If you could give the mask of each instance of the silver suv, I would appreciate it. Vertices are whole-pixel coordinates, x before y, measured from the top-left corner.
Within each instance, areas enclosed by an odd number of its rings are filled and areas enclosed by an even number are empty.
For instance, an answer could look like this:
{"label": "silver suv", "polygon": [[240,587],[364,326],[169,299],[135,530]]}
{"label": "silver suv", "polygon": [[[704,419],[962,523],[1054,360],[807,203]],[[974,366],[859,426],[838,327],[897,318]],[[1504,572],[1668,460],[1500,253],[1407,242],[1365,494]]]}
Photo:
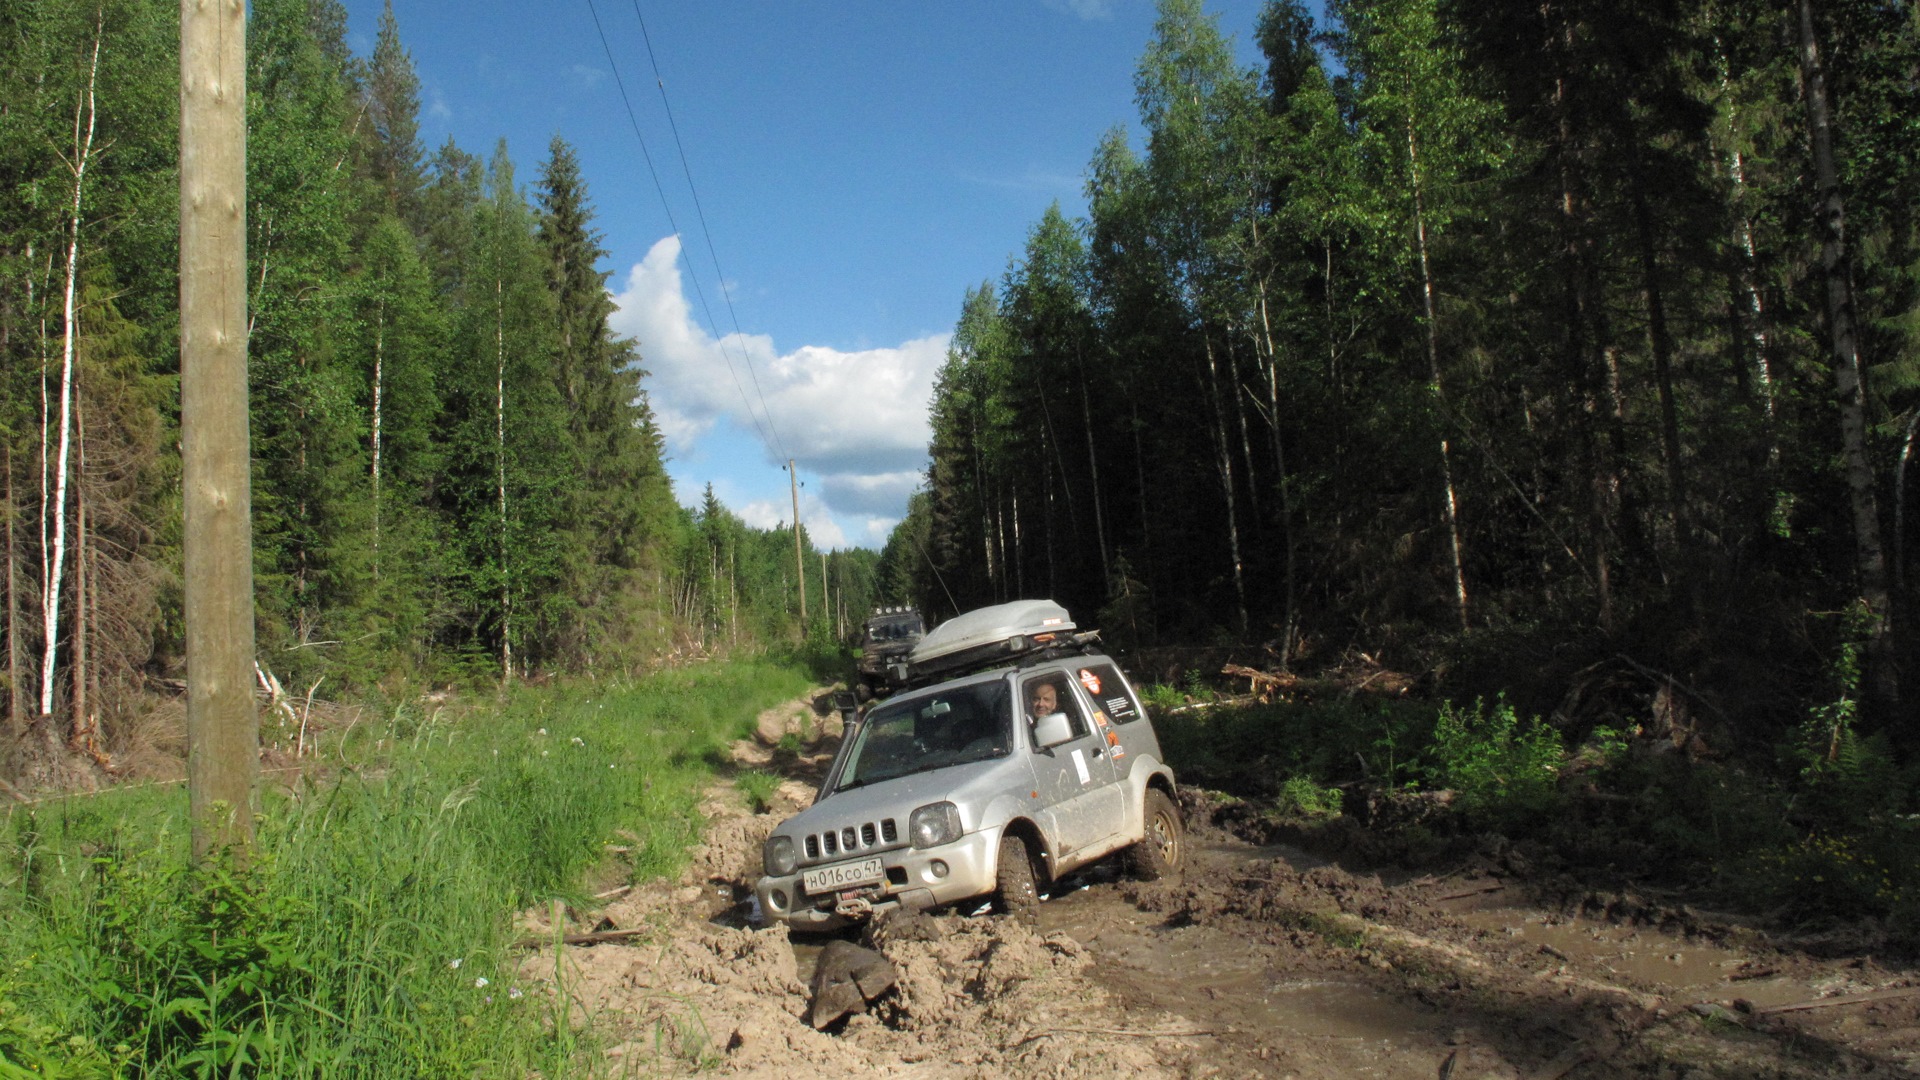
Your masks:
{"label": "silver suv", "polygon": [[[1136,873],[1154,879],[1179,870],[1185,841],[1172,776],[1143,705],[1113,660],[1089,648],[1093,634],[1074,634],[1063,609],[1046,601],[1025,601],[966,614],[929,633],[913,654],[913,668],[950,676],[879,703],[850,726],[813,806],[779,825],[764,845],[764,870],[755,892],[764,915],[803,930],[830,930],[896,905],[920,909],[988,897],[999,911],[1027,917],[1037,905],[1041,886],[1111,853],[1128,850]],[[960,674],[940,670],[943,658],[960,656],[973,671]]]}

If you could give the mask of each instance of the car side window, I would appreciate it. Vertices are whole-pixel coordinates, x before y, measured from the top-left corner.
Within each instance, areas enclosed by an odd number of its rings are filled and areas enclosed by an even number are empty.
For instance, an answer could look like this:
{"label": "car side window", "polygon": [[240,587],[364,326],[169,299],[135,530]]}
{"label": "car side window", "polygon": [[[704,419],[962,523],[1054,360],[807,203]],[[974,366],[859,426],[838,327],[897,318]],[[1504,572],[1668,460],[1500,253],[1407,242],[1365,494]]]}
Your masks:
{"label": "car side window", "polygon": [[1114,665],[1103,663],[1083,666],[1076,670],[1076,678],[1096,709],[1103,711],[1115,725],[1126,725],[1145,718],[1144,712]]}
{"label": "car side window", "polygon": [[1064,673],[1056,672],[1026,679],[1020,688],[1029,727],[1041,716],[1056,713],[1064,714],[1068,719],[1073,738],[1082,738],[1091,733],[1087,718],[1077,706]]}

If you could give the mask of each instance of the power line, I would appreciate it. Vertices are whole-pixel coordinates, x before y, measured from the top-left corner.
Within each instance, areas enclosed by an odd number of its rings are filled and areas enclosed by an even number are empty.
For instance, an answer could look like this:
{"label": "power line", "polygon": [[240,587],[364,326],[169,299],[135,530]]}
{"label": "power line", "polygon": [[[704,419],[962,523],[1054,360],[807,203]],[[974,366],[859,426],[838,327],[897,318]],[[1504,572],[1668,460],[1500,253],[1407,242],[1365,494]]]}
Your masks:
{"label": "power line", "polygon": [[[619,93],[670,225],[676,237],[681,234],[636,116],[593,0],[586,1],[614,76]],[[687,272],[733,381],[742,398],[743,404],[764,446],[771,452],[779,446],[778,438],[769,438],[768,431],[772,421],[771,414],[767,412],[767,426],[763,427],[744,386],[739,379],[731,358],[718,332],[718,325],[682,244],[681,261],[686,264]],[[778,456],[786,458],[783,448]]]}
{"label": "power line", "polygon": [[[735,328],[737,339],[744,342],[744,333],[740,325],[712,238],[668,97],[638,0],[632,0],[633,6],[668,121],[714,268],[721,293]],[[767,420],[767,424],[783,457],[787,456],[761,389],[751,357],[743,346],[741,352]]]}

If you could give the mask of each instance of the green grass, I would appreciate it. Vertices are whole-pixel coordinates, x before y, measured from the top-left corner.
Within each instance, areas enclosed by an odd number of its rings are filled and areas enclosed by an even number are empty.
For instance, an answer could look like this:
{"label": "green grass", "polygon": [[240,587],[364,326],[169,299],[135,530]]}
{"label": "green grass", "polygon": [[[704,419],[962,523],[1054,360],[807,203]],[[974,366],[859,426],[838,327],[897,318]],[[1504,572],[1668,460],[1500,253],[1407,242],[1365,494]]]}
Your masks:
{"label": "green grass", "polygon": [[250,866],[187,866],[186,793],[179,786],[133,789],[12,810],[0,839],[0,1076],[212,1075],[413,1077],[575,1073],[575,1036],[537,989],[514,983],[511,914],[554,897],[571,898],[617,836],[637,880],[676,873],[703,826],[696,805],[729,741],[746,733],[757,710],[805,691],[810,680],[793,665],[747,661],[660,673],[634,686],[521,689],[497,708],[427,711],[405,706],[327,750],[334,773],[268,794],[258,823],[258,856]]}
{"label": "green grass", "polygon": [[737,774],[734,779],[750,809],[756,813],[766,813],[773,798],[783,779],[775,774],[757,770],[749,770]]}

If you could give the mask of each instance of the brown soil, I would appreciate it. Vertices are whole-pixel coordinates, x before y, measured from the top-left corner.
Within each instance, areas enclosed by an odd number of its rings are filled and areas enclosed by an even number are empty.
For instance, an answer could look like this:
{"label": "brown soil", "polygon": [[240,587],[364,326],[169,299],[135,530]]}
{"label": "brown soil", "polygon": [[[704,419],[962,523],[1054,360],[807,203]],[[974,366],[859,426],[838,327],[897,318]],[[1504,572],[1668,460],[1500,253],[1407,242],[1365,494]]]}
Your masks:
{"label": "brown soil", "polygon": [[[788,776],[766,813],[754,814],[732,783],[716,785],[703,807],[710,832],[680,882],[642,884],[590,912],[566,912],[566,930],[645,929],[626,940],[563,948],[557,974],[551,947],[529,953],[520,976],[565,1003],[566,1021],[594,1033],[591,1075],[877,1075],[932,1078],[1109,1076],[1585,1080],[1600,1078],[1920,1077],[1920,974],[1861,955],[1833,957],[1831,948],[1796,948],[1733,920],[1632,895],[1536,898],[1516,861],[1495,848],[1443,870],[1357,869],[1282,846],[1255,846],[1213,821],[1234,822],[1206,795],[1187,793],[1191,859],[1181,879],[1144,885],[1105,865],[1056,884],[1034,927],[993,916],[944,911],[912,933],[865,935],[894,965],[899,983],[868,1010],[816,1032],[806,1022],[810,970],[826,940],[747,924],[761,841],[781,818],[806,805],[839,736],[822,698],[769,710],[734,754],[740,765]],[[545,912],[525,916],[530,934],[554,932]],[[775,749],[786,734],[800,736],[800,753]]]}

